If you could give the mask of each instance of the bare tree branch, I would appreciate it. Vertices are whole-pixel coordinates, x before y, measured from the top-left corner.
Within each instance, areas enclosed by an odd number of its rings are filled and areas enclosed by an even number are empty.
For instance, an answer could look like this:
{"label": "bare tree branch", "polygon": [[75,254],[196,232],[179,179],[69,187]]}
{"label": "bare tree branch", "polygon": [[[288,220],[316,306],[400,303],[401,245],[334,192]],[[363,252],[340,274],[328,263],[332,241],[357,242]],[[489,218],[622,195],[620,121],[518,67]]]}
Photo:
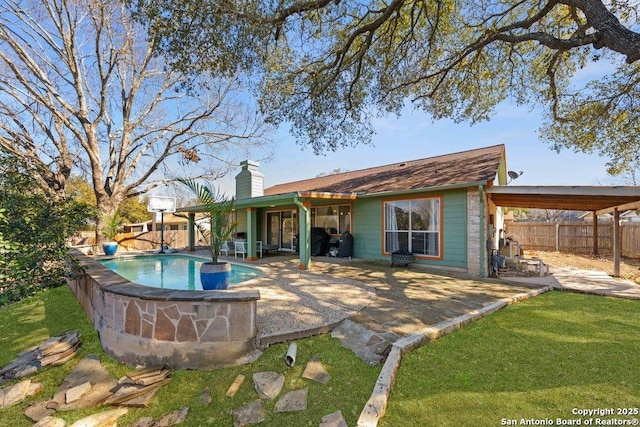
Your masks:
{"label": "bare tree branch", "polygon": [[257,149],[252,155],[269,155],[266,136],[268,129],[258,114],[245,104],[240,82],[236,79],[208,77],[198,97],[183,90],[184,74],[168,68],[162,58],[154,53],[144,27],[131,18],[127,9],[119,1],[25,0],[7,0],[0,5],[0,149],[20,156],[49,192],[61,193],[73,169],[88,166],[99,210],[111,215],[125,198],[138,196],[165,182],[162,171],[189,165],[188,176],[216,178],[224,175],[231,165],[248,156],[247,149]]}

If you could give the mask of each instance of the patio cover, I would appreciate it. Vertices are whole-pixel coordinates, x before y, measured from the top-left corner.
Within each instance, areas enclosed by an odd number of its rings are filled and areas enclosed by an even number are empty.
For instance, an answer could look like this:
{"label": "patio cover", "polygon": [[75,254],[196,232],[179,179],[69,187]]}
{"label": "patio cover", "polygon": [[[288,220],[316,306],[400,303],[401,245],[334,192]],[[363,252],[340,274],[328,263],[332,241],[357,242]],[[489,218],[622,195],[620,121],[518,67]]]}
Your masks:
{"label": "patio cover", "polygon": [[501,207],[522,208],[532,208],[589,211],[600,213],[613,212],[616,207],[618,211],[640,208],[640,187],[634,186],[493,186],[486,190],[494,204]]}
{"label": "patio cover", "polygon": [[[609,212],[614,212],[614,276],[620,276],[620,238],[619,219],[620,212],[631,209],[640,209],[640,186],[494,186],[486,189],[489,199],[497,206],[509,208],[532,208],[589,211],[593,212],[594,216]],[[594,219],[593,223],[594,231],[594,253],[597,253],[597,223]]]}

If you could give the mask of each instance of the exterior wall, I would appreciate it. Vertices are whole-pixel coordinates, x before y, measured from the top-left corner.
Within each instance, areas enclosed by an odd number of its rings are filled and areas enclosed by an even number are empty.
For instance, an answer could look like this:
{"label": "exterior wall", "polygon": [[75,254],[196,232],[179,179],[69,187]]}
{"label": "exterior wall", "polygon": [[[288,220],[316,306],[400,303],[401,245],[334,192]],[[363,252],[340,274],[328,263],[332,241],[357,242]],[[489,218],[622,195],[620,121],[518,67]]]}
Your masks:
{"label": "exterior wall", "polygon": [[[467,204],[466,190],[458,190],[434,193],[414,193],[396,198],[442,197],[442,259],[433,259],[416,258],[415,263],[427,265],[467,270],[468,252],[467,223],[468,219],[466,214]],[[354,256],[358,258],[385,260],[390,261],[391,257],[383,253],[384,248],[383,221],[383,202],[388,199],[381,198],[362,198],[355,201],[353,205],[352,218],[352,225],[354,240]]]}
{"label": "exterior wall", "polygon": [[[233,219],[237,222],[237,226],[235,230],[236,234],[238,232],[242,232],[247,233],[248,231],[247,214],[247,210],[245,209],[239,209],[234,211],[234,215]],[[261,239],[256,239],[259,240]]]}
{"label": "exterior wall", "polygon": [[248,362],[247,355],[255,349],[255,338],[257,333],[256,314],[259,291],[179,291],[151,288],[131,283],[93,260],[79,253],[74,253],[80,262],[81,269],[67,283],[71,290],[98,332],[104,351],[121,362],[131,365],[159,366],[164,365],[179,369],[203,369],[235,365]]}

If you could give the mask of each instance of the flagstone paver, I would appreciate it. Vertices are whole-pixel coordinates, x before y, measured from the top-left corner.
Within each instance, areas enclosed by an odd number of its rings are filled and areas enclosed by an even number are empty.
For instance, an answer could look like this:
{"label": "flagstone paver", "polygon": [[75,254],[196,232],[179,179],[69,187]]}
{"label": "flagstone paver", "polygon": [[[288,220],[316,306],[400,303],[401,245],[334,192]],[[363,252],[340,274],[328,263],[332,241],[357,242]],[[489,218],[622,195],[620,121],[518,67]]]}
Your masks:
{"label": "flagstone paver", "polygon": [[248,425],[258,424],[265,421],[266,417],[265,410],[261,400],[256,400],[233,410],[232,413],[234,427],[240,427]]}
{"label": "flagstone paver", "polygon": [[201,399],[204,405],[207,406],[212,403],[212,397],[209,388],[205,388],[201,394]]}
{"label": "flagstone paver", "polygon": [[100,427],[104,426],[117,425],[117,419],[127,414],[128,410],[127,408],[117,408],[115,409],[109,410],[97,413],[84,418],[70,425],[70,427]]}
{"label": "flagstone paver", "polygon": [[25,408],[24,412],[25,416],[31,420],[36,423],[45,418],[54,416],[56,412],[55,409],[47,407],[48,401],[41,401],[30,405]]}
{"label": "flagstone paver", "polygon": [[275,406],[275,412],[294,412],[301,411],[307,409],[307,404],[308,388],[303,388],[305,389],[293,390],[282,396],[278,401]]}
{"label": "flagstone paver", "polygon": [[15,405],[21,402],[28,397],[38,393],[41,389],[41,384],[30,380],[25,380],[13,385],[0,389],[0,408],[7,408]]}
{"label": "flagstone paver", "polygon": [[344,419],[342,412],[339,410],[335,412],[327,415],[322,418],[321,422],[319,427],[349,427]]}
{"label": "flagstone paver", "polygon": [[331,376],[326,370],[320,361],[317,355],[311,358],[307,364],[303,372],[302,377],[308,379],[318,382],[325,385],[331,380]]}
{"label": "flagstone paver", "polygon": [[159,419],[152,425],[155,427],[167,427],[177,425],[182,423],[186,418],[190,409],[189,407],[184,407],[177,410],[171,412],[163,416]]}
{"label": "flagstone paver", "polygon": [[[94,355],[89,355],[81,360],[72,370],[59,387],[51,400],[56,403],[55,409],[59,411],[93,407],[102,402],[111,395],[111,390],[117,385],[117,381],[100,363],[98,356]],[[69,390],[87,382],[91,384],[90,390],[83,395],[82,399],[72,402],[66,402],[66,394]]]}
{"label": "flagstone paver", "polygon": [[32,426],[33,427],[63,427],[66,425],[66,421],[64,419],[56,417],[50,416],[46,416],[41,419]]}
{"label": "flagstone paver", "polygon": [[266,372],[258,372],[253,374],[253,380],[256,391],[261,398],[271,400],[275,398],[279,394],[283,387],[285,378],[283,374],[272,371]]}

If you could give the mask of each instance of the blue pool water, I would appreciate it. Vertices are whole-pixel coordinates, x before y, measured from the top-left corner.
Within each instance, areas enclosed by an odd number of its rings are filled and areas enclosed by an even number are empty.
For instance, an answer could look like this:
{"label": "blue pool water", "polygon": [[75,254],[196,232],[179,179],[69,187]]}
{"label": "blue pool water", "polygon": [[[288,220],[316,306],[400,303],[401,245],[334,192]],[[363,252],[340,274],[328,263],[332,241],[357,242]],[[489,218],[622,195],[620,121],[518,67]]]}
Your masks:
{"label": "blue pool water", "polygon": [[[149,256],[128,257],[100,260],[101,264],[132,282],[145,286],[168,289],[181,290],[202,290],[199,270],[202,263],[207,260],[181,255],[147,255]],[[260,270],[250,267],[232,264],[230,286],[255,278],[261,274]]]}

